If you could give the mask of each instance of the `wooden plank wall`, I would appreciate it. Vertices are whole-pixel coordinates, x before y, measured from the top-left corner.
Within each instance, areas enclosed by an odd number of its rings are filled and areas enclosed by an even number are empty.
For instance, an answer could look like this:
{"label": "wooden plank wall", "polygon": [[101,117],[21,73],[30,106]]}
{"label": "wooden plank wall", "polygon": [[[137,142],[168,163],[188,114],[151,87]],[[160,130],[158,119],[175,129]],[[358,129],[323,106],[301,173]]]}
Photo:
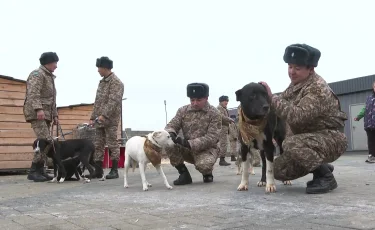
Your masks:
{"label": "wooden plank wall", "polygon": [[[78,105],[80,106],[65,107],[57,108],[59,116],[59,121],[61,125],[61,127],[64,133],[70,132],[77,127],[78,124],[83,123],[88,123],[92,112],[93,106],[94,105]],[[117,138],[121,138],[121,130],[122,126],[120,121],[117,133]],[[73,135],[71,134],[66,136],[65,135],[65,139],[72,139]],[[57,135],[60,135],[60,131],[58,131]],[[54,135],[56,135],[56,131],[54,131]]]}
{"label": "wooden plank wall", "polygon": [[30,167],[33,156],[32,148],[32,144],[35,139],[35,135],[30,124],[26,122],[23,113],[23,106],[26,89],[26,83],[5,79],[0,77],[0,169],[26,169]]}

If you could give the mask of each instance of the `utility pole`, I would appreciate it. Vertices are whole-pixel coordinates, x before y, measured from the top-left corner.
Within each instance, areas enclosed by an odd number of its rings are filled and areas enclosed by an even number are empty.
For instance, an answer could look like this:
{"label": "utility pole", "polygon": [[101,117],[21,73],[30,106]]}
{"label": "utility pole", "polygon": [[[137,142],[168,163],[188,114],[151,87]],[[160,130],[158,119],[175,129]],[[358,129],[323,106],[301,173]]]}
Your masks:
{"label": "utility pole", "polygon": [[165,110],[165,114],[166,126],[167,124],[167,113],[166,104],[166,100],[164,100]]}

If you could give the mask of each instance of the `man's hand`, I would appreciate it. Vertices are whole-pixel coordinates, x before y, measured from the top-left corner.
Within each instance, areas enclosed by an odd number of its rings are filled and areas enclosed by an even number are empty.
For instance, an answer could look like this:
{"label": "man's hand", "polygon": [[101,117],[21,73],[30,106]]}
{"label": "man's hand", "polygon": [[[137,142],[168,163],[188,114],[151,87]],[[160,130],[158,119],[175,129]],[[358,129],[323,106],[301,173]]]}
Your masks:
{"label": "man's hand", "polygon": [[53,124],[55,125],[59,125],[59,121],[58,117],[54,117],[54,121]]}
{"label": "man's hand", "polygon": [[40,120],[44,120],[45,119],[45,115],[43,110],[41,109],[37,111],[37,119]]}
{"label": "man's hand", "polygon": [[270,88],[266,82],[259,82],[259,84],[263,85],[265,87],[270,98],[272,98],[272,93]]}
{"label": "man's hand", "polygon": [[89,120],[89,125],[92,126],[93,126],[94,121],[93,120]]}
{"label": "man's hand", "polygon": [[172,140],[172,141],[176,143],[176,139],[177,135],[175,133],[171,132],[169,132],[170,136]]}
{"label": "man's hand", "polygon": [[189,149],[191,149],[191,147],[188,141],[187,140],[180,137],[177,137],[175,141],[176,144],[180,144],[180,145]]}
{"label": "man's hand", "polygon": [[354,119],[354,121],[358,121],[359,120],[356,116]]}
{"label": "man's hand", "polygon": [[102,115],[101,114],[98,118],[98,120],[101,122],[103,122],[107,119]]}

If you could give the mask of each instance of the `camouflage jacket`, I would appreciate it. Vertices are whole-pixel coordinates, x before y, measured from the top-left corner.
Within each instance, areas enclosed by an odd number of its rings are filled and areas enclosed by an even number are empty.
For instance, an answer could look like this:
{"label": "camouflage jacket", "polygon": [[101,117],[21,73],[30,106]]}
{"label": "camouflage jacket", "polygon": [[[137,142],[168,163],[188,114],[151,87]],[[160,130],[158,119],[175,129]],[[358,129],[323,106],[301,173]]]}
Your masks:
{"label": "camouflage jacket", "polygon": [[238,128],[236,123],[231,123],[229,126],[229,140],[232,141],[236,141],[238,138]]}
{"label": "camouflage jacket", "polygon": [[343,131],[344,125],[344,121],[347,120],[347,115],[341,111],[340,102],[338,98],[331,89],[324,79],[319,76],[318,74],[314,73],[304,82],[296,85],[289,84],[291,85],[279,96],[273,96],[272,101],[272,105],[275,109],[277,115],[286,120],[293,134],[298,134],[302,133],[313,132],[329,129]]}
{"label": "camouflage jacket", "polygon": [[193,152],[199,152],[211,149],[216,152],[213,154],[217,154],[220,131],[222,126],[220,113],[215,107],[211,105],[207,102],[207,105],[201,110],[194,110],[190,105],[186,105],[178,109],[178,110],[175,116],[166,126],[165,130],[169,132],[179,133],[180,130],[182,130],[183,135],[189,143]]}
{"label": "camouflage jacket", "polygon": [[104,77],[99,83],[99,85],[96,94],[93,111],[90,120],[93,120],[101,115],[106,118],[105,125],[108,126],[118,126],[121,116],[122,99],[124,92],[124,85],[120,79],[112,72],[108,77]]}
{"label": "camouflage jacket", "polygon": [[28,77],[26,87],[27,87],[26,92],[23,110],[26,122],[37,119],[37,114],[36,110],[43,109],[46,121],[52,121],[54,117],[58,116],[57,112],[56,103],[56,91],[54,79],[57,78],[52,73],[43,66],[40,66],[39,68],[31,72]]}
{"label": "camouflage jacket", "polygon": [[229,125],[231,120],[229,116],[228,110],[222,106],[220,105],[218,105],[217,108],[219,111],[221,115],[222,121],[222,125],[224,129],[224,127],[228,128]]}

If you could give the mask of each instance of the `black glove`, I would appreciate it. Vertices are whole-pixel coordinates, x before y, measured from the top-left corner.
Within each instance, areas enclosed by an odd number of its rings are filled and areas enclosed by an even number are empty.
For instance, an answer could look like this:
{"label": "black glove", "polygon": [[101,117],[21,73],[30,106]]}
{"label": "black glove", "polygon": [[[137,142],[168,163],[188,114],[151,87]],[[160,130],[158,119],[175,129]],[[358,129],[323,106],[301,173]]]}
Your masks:
{"label": "black glove", "polygon": [[180,145],[189,149],[191,149],[191,147],[188,141],[187,140],[180,137],[177,137],[175,141],[176,144],[180,144]]}
{"label": "black glove", "polygon": [[173,142],[177,143],[175,142],[176,140],[177,135],[175,133],[171,132],[169,132],[171,138]]}

